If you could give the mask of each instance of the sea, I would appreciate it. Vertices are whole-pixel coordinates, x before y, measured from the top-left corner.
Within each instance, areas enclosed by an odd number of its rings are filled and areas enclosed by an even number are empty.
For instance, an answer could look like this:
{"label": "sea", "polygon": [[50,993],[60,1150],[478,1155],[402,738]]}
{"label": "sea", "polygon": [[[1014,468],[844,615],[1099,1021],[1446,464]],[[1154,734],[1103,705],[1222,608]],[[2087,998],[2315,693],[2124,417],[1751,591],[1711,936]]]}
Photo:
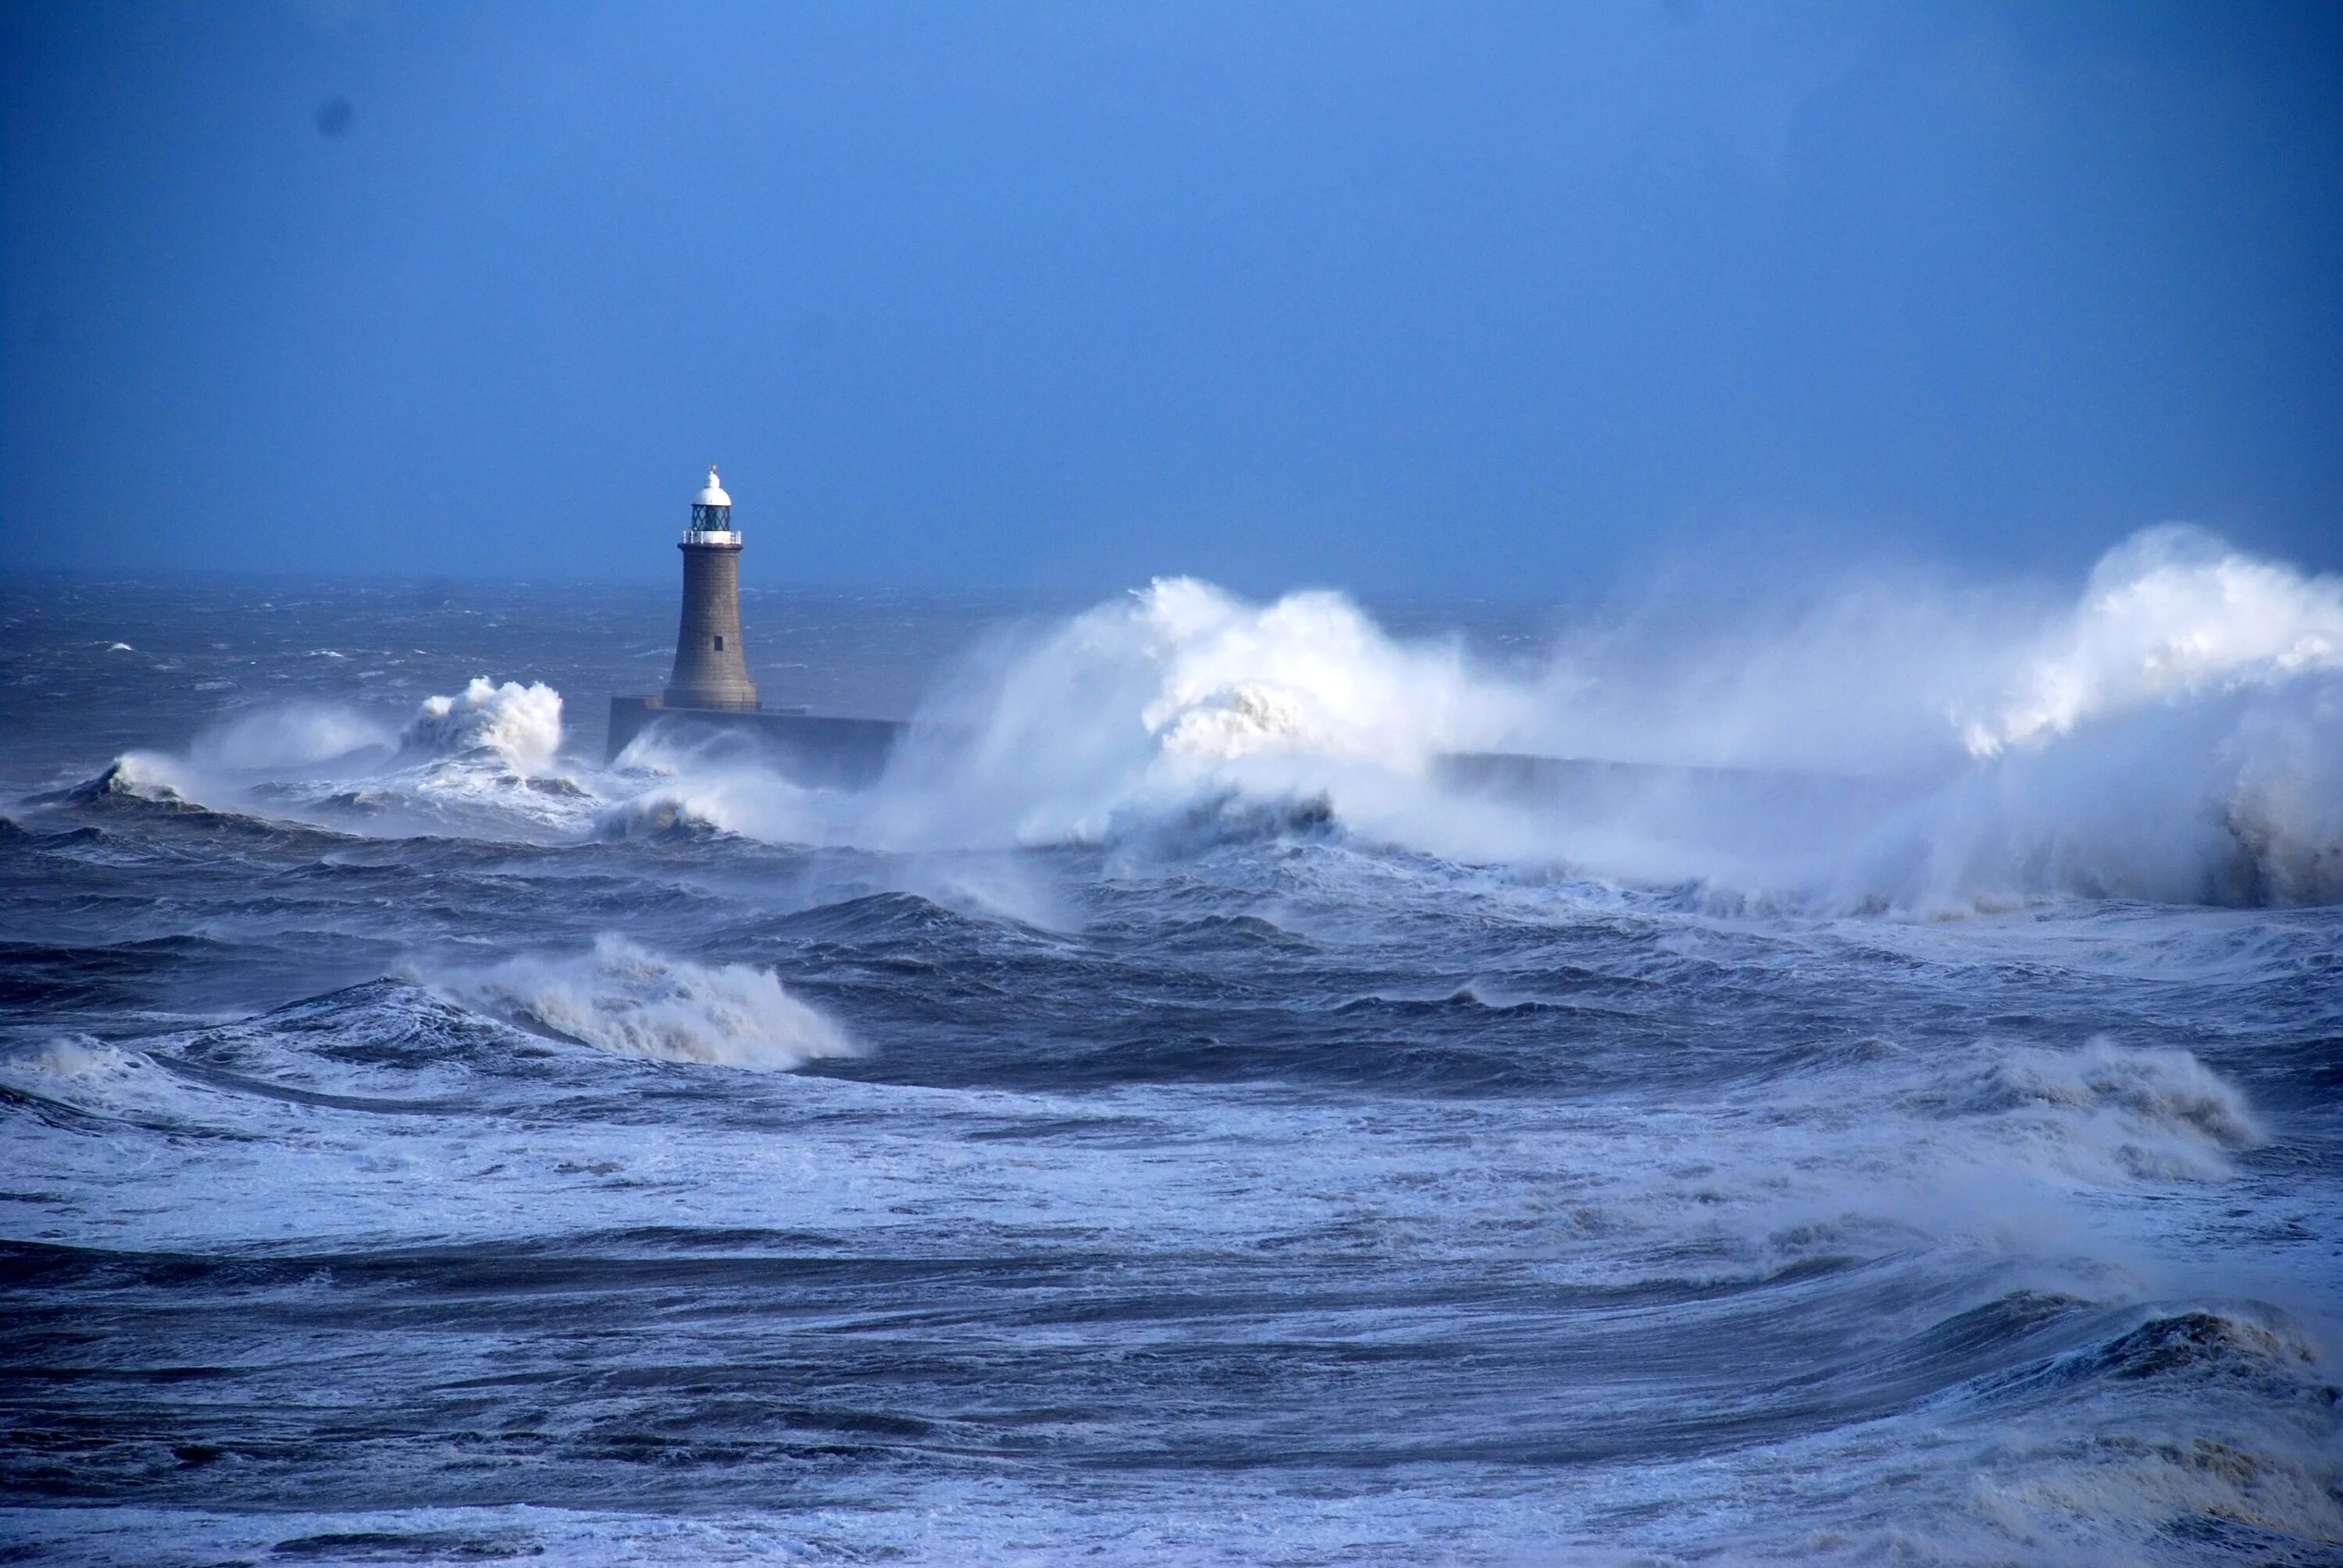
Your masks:
{"label": "sea", "polygon": [[0,609],[0,1561],[53,1563],[2338,1563],[2343,1546],[2343,583],[2170,528],[2125,540],[2074,581],[1982,582],[1917,572],[1566,606],[1247,596],[1179,578],[1089,600],[750,588],[745,640],[767,703],[914,721],[887,774],[863,788],[811,787],[738,743],[656,733],[606,757],[608,698],[659,691],[673,653],[667,585],[11,578]]}

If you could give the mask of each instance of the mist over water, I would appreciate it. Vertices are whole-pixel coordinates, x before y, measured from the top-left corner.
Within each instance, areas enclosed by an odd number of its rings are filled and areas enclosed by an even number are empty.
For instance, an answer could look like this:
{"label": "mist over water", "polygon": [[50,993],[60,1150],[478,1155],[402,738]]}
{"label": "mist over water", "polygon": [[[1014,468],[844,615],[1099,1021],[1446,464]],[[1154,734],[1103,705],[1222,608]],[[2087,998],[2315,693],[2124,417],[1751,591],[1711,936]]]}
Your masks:
{"label": "mist over water", "polygon": [[[1399,641],[1342,596],[1307,592],[1253,606],[1193,579],[1169,579],[1066,620],[1004,636],[959,668],[923,707],[919,739],[871,798],[816,801],[649,737],[622,763],[689,780],[652,795],[655,820],[684,818],[759,837],[941,849],[1109,842],[1228,802],[1323,804],[1345,828],[1387,844],[1472,861],[1553,863],[1596,878],[1708,883],[1718,891],[1933,913],[2056,892],[2186,902],[2312,904],[2343,899],[2343,583],[2237,555],[2202,531],[2171,526],[2144,533],[2106,557],[2075,601],[2027,613],[1912,588],[1851,593],[1764,627],[1710,626],[1697,643],[1591,626],[1541,657],[1500,666],[1470,656],[1462,638]],[[1440,765],[1450,754],[1493,752],[1655,766],[1572,802],[1488,800]],[[646,809],[639,797],[609,821],[621,830]]]}
{"label": "mist over water", "polygon": [[601,709],[664,678],[671,602],[555,589],[490,614],[433,592],[18,594],[4,615],[11,731],[0,845],[0,1243],[8,1285],[0,1529],[57,1561],[383,1560],[1443,1561],[2320,1561],[2342,1549],[2343,1117],[2343,586],[2173,527],[2139,534],[2063,588],[1874,577],[1761,603],[1614,606],[1524,635],[1488,618],[1420,636],[1326,591],[1259,603],[1181,578],[1080,610],[750,596],[746,640],[768,699],[916,718],[910,741],[869,790],[804,788],[738,747],[650,735],[604,763]]}

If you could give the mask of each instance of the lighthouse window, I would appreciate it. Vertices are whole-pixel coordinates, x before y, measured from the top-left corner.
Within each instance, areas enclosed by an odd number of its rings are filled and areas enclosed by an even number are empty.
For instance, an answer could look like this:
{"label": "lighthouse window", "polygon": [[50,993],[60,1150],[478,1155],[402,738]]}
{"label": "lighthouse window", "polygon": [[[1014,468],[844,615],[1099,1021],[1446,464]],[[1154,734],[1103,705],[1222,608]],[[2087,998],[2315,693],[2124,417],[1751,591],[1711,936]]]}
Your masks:
{"label": "lighthouse window", "polygon": [[724,648],[724,638],[720,635],[716,635],[713,639],[715,651],[722,651]]}

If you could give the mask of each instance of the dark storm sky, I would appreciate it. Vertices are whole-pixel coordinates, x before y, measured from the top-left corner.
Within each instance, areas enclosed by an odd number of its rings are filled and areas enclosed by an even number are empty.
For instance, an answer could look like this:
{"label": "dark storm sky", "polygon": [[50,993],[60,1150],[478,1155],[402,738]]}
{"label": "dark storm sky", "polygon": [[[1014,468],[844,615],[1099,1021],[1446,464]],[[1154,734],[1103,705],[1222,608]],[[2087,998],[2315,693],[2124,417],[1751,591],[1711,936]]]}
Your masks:
{"label": "dark storm sky", "polygon": [[1575,593],[1672,560],[1901,558],[2066,572],[2139,524],[2187,518],[2311,567],[2343,567],[2343,9],[2255,5],[10,5],[1,25],[0,566],[664,577],[699,467],[719,458],[765,579],[1101,588],[1185,570],[1258,590],[1312,581],[1390,592]]}

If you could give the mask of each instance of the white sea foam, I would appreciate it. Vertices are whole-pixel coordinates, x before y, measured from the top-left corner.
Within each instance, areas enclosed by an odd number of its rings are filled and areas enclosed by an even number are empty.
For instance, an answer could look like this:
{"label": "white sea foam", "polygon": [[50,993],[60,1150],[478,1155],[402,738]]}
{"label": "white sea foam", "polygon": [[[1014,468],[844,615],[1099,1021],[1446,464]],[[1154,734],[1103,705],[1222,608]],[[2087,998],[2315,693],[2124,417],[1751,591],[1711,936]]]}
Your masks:
{"label": "white sea foam", "polygon": [[156,752],[134,750],[121,754],[103,773],[69,791],[69,797],[92,803],[110,796],[168,804],[184,803],[193,799],[191,772],[179,759]]}
{"label": "white sea foam", "polygon": [[2041,1286],[2088,1294],[2141,1287],[2163,1271],[2164,1237],[2113,1224],[2109,1198],[2154,1189],[2170,1200],[2235,1179],[2239,1156],[2265,1141],[2264,1126],[2240,1090],[2188,1052],[2101,1040],[2067,1050],[1986,1040],[1968,1047],[1906,1051],[1889,1044],[1769,1087],[1761,1114],[1671,1100],[1641,1108],[1626,1140],[1616,1119],[1561,1131],[1548,1153],[1574,1231],[1601,1239],[1611,1255],[1699,1259],[1668,1267],[1714,1280],[1761,1278],[1806,1258],[1879,1255],[1926,1239],[1935,1245],[2036,1258]]}
{"label": "white sea foam", "polygon": [[10,1052],[5,1060],[10,1067],[59,1079],[89,1080],[118,1077],[132,1071],[144,1060],[86,1035],[76,1034],[59,1037]]}
{"label": "white sea foam", "polygon": [[[1327,802],[1334,818],[1368,837],[1468,860],[1560,860],[1598,874],[1937,913],[2056,892],[2218,902],[2316,902],[2343,897],[2343,584],[2232,552],[2199,530],[2151,529],[2108,554],[2073,604],[1908,583],[1848,589],[1800,618],[1667,641],[1626,624],[1570,634],[1543,670],[1477,666],[1453,640],[1397,640],[1339,595],[1310,592],[1256,606],[1191,579],[1164,579],[1125,600],[998,644],[946,685],[882,789],[812,823],[800,809],[779,813],[787,833],[903,848],[1100,840],[1228,795]],[[1662,765],[1544,798],[1498,799],[1440,784],[1435,759],[1457,751],[1512,751]],[[753,835],[768,831],[735,770],[718,817]],[[1671,773],[1680,764],[1757,772]]]}
{"label": "white sea foam", "polygon": [[820,1010],[787,993],[771,971],[739,963],[708,966],[658,955],[619,936],[604,935],[588,954],[566,958],[522,957],[486,970],[452,971],[435,977],[440,989],[467,1005],[488,1010],[529,1027],[626,1055],[675,1061],[692,1061],[783,1071],[817,1058],[852,1055],[857,1048],[843,1028]]}
{"label": "white sea foam", "polygon": [[2343,670],[2343,579],[2314,578],[2229,550],[2217,538],[2197,528],[2172,524],[2143,532],[2101,558],[2074,611],[2043,630],[2025,655],[2011,689],[1991,714],[1967,722],[1963,736],[1971,753],[1984,757],[2065,734],[2093,719],[2205,689],[2278,686],[2306,674]]}
{"label": "white sea foam", "polygon": [[611,840],[654,836],[705,834],[731,831],[721,805],[713,797],[721,792],[704,790],[654,789],[605,809],[596,819],[596,837]]}
{"label": "white sea foam", "polygon": [[[850,838],[835,813],[825,815],[815,798],[820,793],[774,774],[755,749],[730,736],[704,737],[655,728],[631,741],[603,782],[630,785],[634,790],[598,814],[593,829],[597,837],[611,839],[677,833],[731,832],[771,843]],[[656,781],[644,788],[638,780],[646,773]]]}
{"label": "white sea foam", "polygon": [[1965,1081],[1956,1080],[1950,1105],[1959,1115],[1986,1117],[1996,1124],[1993,1140],[2003,1148],[2033,1143],[2061,1171],[2099,1178],[2209,1179],[2229,1174],[2231,1155],[2263,1143],[2265,1133],[2240,1093],[2186,1050],[2121,1046],[2102,1037],[2077,1052],[2029,1048],[1986,1050]]}
{"label": "white sea foam", "polygon": [[562,700],[559,693],[541,682],[497,684],[483,677],[475,677],[461,695],[428,697],[401,735],[403,745],[412,749],[453,754],[486,749],[494,753],[514,770],[529,775],[548,769],[561,741]]}
{"label": "white sea foam", "polygon": [[605,803],[556,769],[561,732],[561,696],[548,686],[475,678],[462,694],[429,697],[402,729],[348,705],[297,702],[255,707],[200,733],[185,755],[144,751],[125,752],[105,773],[63,796],[89,804],[108,797],[132,797],[161,803],[188,803],[245,815],[392,833],[454,829],[491,834],[583,830]]}
{"label": "white sea foam", "polygon": [[1438,752],[1487,743],[1518,718],[1524,693],[1477,676],[1456,641],[1406,643],[1389,638],[1352,603],[1330,592],[1298,593],[1267,605],[1249,604],[1196,579],[1169,578],[1053,628],[1002,638],[962,668],[931,699],[910,749],[850,830],[897,847],[950,847],[1104,839],[1119,820],[1179,811],[1237,781],[1256,793],[1311,786],[1331,773],[1370,773],[1417,779]]}
{"label": "white sea foam", "polygon": [[74,1033],[0,1049],[0,1081],[43,1099],[101,1117],[135,1113],[168,1121],[185,1113],[194,1102],[206,1099],[208,1092],[173,1075],[145,1052],[111,1044],[86,1034]]}
{"label": "white sea foam", "polygon": [[[211,772],[338,777],[364,796],[367,830],[441,820],[609,836],[714,829],[765,839],[932,851],[1113,840],[1178,856],[1200,822],[1339,827],[1363,839],[1471,862],[1556,864],[1617,881],[1704,885],[1711,900],[1943,916],[2057,894],[2256,905],[2343,900],[2343,583],[2245,555],[2198,530],[2162,527],[2112,549],[2073,598],[1904,580],[1821,591],[1803,612],[1611,615],[1563,633],[1544,664],[1491,668],[1453,638],[1395,638],[1341,595],[1310,591],[1256,605],[1191,578],[1170,578],[1061,623],[1007,634],[940,686],[882,784],[857,796],[787,784],[736,749],[638,741],[615,774],[570,780],[556,773],[563,699],[546,684],[475,678],[462,693],[429,698],[401,732],[396,763],[368,758],[387,730],[356,709],[311,706],[256,710],[205,736],[188,759],[140,760],[148,787],[220,805]],[[1511,752],[1653,765],[1545,789],[1493,790],[1439,765],[1456,752]],[[295,789],[258,802],[271,811],[306,799]]]}

